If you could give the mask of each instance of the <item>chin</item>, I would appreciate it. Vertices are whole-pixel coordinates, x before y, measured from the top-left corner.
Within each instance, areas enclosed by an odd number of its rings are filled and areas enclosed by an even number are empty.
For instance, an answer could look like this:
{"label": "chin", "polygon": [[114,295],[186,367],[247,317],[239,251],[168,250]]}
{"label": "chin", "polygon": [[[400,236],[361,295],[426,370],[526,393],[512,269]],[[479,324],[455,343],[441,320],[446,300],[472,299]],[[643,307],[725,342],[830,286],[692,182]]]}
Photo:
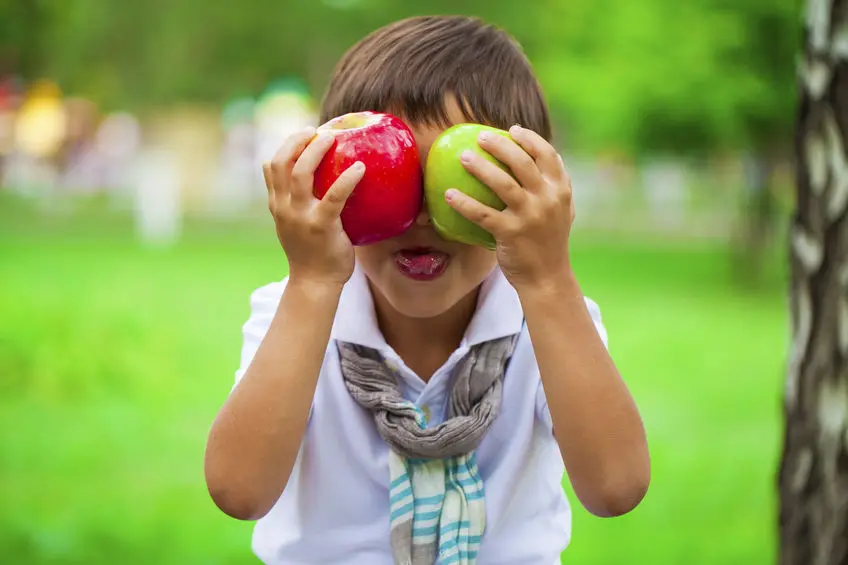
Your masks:
{"label": "chin", "polygon": [[474,287],[470,288],[465,292],[455,288],[447,288],[443,285],[428,283],[420,283],[401,281],[399,285],[394,282],[384,285],[378,285],[377,289],[389,305],[399,313],[407,317],[424,319],[437,317],[445,313],[464,298]]}

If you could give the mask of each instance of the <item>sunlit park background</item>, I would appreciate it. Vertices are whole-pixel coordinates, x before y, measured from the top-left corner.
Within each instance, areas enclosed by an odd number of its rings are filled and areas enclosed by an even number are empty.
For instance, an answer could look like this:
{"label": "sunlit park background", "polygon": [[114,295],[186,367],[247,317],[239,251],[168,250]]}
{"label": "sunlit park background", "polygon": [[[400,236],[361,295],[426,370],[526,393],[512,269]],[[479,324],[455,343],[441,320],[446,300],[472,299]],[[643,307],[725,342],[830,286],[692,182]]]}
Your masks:
{"label": "sunlit park background", "polygon": [[600,520],[583,511],[565,483],[575,512],[572,544],[562,559],[570,564],[765,564],[773,561],[776,533],[776,473],[781,435],[780,403],[788,336],[783,231],[793,204],[792,139],[795,99],[794,75],[801,16],[791,0],[559,0],[517,1],[294,0],[122,0],[10,1],[0,1],[0,562],[10,564],[251,564],[250,524],[233,521],[215,509],[204,488],[202,458],[207,429],[233,383],[250,291],[287,273],[266,207],[260,167],[289,131],[316,122],[317,104],[334,62],[354,40],[390,21],[418,13],[466,13],[503,25],[523,43],[547,93],[556,126],[556,142],[574,179],[577,214],[572,255],[583,288],[602,308],[614,357],[642,409],[652,447],[654,478],[648,497],[634,513],[615,520]]}

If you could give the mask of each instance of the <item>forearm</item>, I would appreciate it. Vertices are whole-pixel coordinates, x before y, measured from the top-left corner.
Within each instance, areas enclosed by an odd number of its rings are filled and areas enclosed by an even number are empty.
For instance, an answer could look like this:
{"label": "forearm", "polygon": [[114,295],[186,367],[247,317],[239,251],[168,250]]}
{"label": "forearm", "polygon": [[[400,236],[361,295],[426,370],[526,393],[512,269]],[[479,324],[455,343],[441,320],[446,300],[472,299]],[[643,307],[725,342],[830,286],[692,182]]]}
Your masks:
{"label": "forearm", "polygon": [[265,337],[244,376],[228,398],[213,424],[208,439],[205,464],[207,485],[214,501],[227,514],[240,519],[256,519],[267,513],[282,493],[297,457],[307,422],[320,370],[322,365],[342,287],[308,284],[290,280],[284,291],[275,316]]}
{"label": "forearm", "polygon": [[519,290],[552,419],[554,431],[570,479],[577,495],[589,511],[601,517],[623,514],[635,507],[644,495],[649,482],[650,465],[643,423],[633,400],[597,332],[574,274],[569,272],[552,284]]}

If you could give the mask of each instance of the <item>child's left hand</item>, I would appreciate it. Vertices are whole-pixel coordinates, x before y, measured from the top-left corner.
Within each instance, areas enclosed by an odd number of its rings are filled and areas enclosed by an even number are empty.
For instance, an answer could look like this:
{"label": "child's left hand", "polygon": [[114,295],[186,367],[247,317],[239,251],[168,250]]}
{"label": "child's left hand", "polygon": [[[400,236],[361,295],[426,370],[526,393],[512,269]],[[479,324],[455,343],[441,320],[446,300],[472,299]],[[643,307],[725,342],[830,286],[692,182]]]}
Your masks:
{"label": "child's left hand", "polygon": [[574,217],[571,183],[561,158],[552,145],[535,132],[515,125],[509,131],[514,142],[501,135],[482,132],[478,139],[480,147],[507,166],[512,172],[515,178],[469,150],[462,155],[462,163],[467,170],[494,191],[507,206],[502,212],[483,204],[455,189],[448,190],[445,196],[448,203],[463,216],[491,233],[497,242],[497,258],[502,271],[514,287],[559,284],[571,274],[568,247],[570,230]]}

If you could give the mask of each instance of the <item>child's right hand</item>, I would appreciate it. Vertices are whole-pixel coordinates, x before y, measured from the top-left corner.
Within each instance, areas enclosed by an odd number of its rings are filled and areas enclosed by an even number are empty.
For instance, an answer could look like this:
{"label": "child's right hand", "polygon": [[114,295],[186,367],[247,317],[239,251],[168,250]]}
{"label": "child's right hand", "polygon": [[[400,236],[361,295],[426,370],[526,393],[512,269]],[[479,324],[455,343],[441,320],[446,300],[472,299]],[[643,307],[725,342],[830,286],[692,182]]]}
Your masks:
{"label": "child's right hand", "polygon": [[358,162],[343,172],[320,201],[313,194],[313,178],[315,170],[334,141],[331,135],[316,135],[313,127],[289,136],[271,162],[262,165],[269,198],[269,208],[275,222],[277,235],[288,260],[290,280],[312,283],[342,285],[350,278],[354,268],[354,257],[352,244],[343,230],[340,215],[348,198],[365,172],[364,164]]}

